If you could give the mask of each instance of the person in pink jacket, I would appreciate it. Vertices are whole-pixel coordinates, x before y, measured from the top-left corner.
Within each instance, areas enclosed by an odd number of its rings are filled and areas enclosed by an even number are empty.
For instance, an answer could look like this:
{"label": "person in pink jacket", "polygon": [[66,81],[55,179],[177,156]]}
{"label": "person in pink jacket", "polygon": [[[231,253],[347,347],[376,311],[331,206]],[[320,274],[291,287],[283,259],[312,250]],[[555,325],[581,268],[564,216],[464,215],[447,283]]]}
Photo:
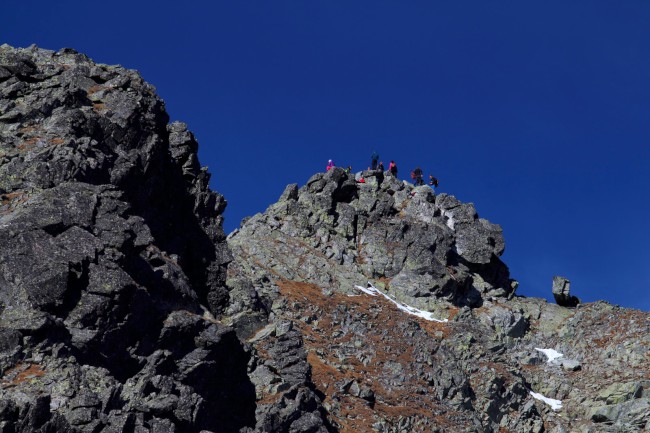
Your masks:
{"label": "person in pink jacket", "polygon": [[328,162],[326,169],[326,171],[328,171],[334,167],[335,166],[332,160],[330,159]]}

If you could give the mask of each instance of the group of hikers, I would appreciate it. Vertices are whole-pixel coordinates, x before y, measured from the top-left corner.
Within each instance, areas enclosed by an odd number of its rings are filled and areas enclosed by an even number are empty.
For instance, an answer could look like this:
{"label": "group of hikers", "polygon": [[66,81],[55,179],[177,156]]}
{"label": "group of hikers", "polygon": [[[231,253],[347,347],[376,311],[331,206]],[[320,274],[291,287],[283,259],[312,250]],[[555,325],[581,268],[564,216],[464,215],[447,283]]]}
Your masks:
{"label": "group of hikers", "polygon": [[[383,162],[379,161],[379,156],[376,151],[371,154],[371,166],[367,169],[372,170],[377,170],[386,171]],[[418,166],[410,174],[415,186],[420,186],[424,185],[423,173],[422,169]],[[396,177],[398,172],[397,165],[392,159],[389,164],[388,171],[391,174]],[[434,187],[438,187],[438,179],[432,175],[429,175],[428,185]],[[335,166],[333,160],[330,159],[326,167],[327,172]],[[349,166],[345,169],[347,173],[351,173],[353,167]],[[362,177],[359,182],[365,183]]]}

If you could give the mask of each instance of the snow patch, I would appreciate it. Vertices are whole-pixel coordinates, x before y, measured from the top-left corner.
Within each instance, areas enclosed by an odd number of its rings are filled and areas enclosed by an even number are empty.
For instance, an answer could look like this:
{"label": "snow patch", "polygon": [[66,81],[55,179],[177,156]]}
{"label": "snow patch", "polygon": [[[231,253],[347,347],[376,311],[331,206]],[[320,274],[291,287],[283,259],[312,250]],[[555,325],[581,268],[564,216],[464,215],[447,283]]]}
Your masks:
{"label": "snow patch", "polygon": [[562,407],[562,401],[546,397],[541,394],[530,391],[530,395],[534,398],[538,400],[542,401],[547,404],[555,411],[560,410]]}
{"label": "snow patch", "polygon": [[370,287],[372,288],[365,288],[361,286],[355,286],[355,288],[367,294],[372,296],[376,296],[381,293],[379,292],[380,291],[373,286]]}
{"label": "snow patch", "polygon": [[393,299],[393,298],[377,289],[369,283],[370,287],[365,288],[361,286],[355,286],[355,288],[371,296],[375,296],[380,295],[382,296],[397,306],[400,310],[405,312],[408,314],[423,318],[424,319],[429,321],[433,321],[441,323],[445,323],[449,321],[446,319],[437,319],[433,317],[433,313],[421,310],[407,305],[399,302]]}
{"label": "snow patch", "polygon": [[454,230],[455,222],[453,218],[453,213],[449,212],[444,212],[442,213],[444,217],[447,217],[446,224],[451,230]]}
{"label": "snow patch", "polygon": [[551,363],[555,360],[561,357],[563,357],[563,354],[556,351],[557,350],[551,349],[547,349],[535,348],[535,350],[539,351],[545,354],[548,358],[547,363]]}

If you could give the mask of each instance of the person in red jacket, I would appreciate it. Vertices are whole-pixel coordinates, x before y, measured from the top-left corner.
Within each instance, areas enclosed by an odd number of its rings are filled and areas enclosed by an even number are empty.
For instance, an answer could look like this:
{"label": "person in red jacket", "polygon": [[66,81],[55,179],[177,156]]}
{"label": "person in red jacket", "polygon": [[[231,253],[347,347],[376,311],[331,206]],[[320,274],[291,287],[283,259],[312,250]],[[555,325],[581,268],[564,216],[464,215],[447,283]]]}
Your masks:
{"label": "person in red jacket", "polygon": [[397,175],[397,168],[396,164],[392,159],[389,164],[389,171],[392,175],[396,177]]}
{"label": "person in red jacket", "polygon": [[335,166],[332,160],[330,159],[328,162],[326,169],[326,171],[328,171],[334,167]]}

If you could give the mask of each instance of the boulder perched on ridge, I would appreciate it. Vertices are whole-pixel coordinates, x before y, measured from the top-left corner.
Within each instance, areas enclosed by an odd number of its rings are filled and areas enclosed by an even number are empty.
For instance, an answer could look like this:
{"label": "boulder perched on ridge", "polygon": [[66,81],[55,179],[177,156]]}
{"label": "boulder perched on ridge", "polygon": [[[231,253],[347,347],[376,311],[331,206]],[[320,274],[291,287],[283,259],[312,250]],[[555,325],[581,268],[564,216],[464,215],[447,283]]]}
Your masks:
{"label": "boulder perched on ridge", "polygon": [[572,308],[577,306],[581,302],[578,298],[570,294],[570,281],[564,277],[558,276],[554,276],[553,281],[552,292],[556,302],[558,305]]}

